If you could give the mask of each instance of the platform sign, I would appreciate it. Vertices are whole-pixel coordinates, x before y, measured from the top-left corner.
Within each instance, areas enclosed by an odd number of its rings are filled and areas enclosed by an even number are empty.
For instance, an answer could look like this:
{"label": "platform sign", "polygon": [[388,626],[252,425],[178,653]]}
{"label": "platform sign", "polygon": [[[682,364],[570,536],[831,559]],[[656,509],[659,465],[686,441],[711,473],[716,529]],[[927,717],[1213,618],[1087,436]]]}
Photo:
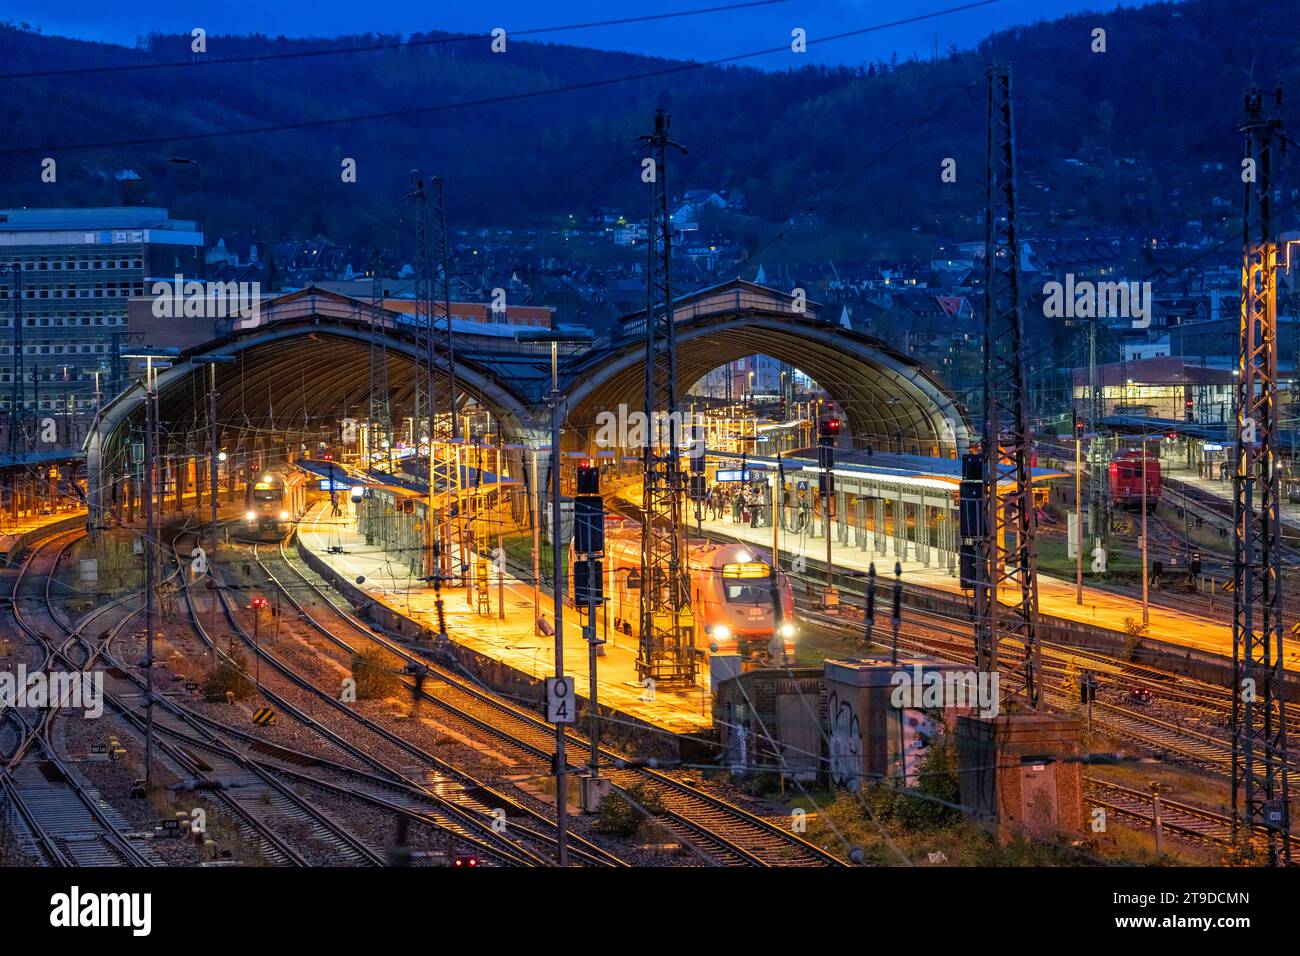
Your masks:
{"label": "platform sign", "polygon": [[749,482],[752,478],[750,469],[745,468],[743,469],[732,469],[724,470],[720,469],[716,472],[715,481],[718,483],[730,483]]}
{"label": "platform sign", "polygon": [[576,704],[575,682],[573,677],[546,677],[546,719],[553,724],[571,724],[575,722]]}

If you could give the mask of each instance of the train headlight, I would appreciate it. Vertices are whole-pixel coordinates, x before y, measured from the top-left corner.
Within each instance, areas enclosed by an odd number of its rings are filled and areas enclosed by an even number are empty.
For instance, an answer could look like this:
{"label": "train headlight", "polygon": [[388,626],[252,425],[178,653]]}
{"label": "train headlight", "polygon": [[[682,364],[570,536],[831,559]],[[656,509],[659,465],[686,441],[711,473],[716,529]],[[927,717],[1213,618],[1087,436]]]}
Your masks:
{"label": "train headlight", "polygon": [[780,632],[782,638],[791,639],[795,636],[796,630],[794,625],[790,622],[786,622],[781,625]]}
{"label": "train headlight", "polygon": [[713,627],[711,636],[716,640],[725,641],[731,637],[731,632],[729,627],[724,624],[718,624]]}
{"label": "train headlight", "polygon": [[252,522],[256,520],[256,512],[252,511],[248,511],[246,514],[246,521]]}
{"label": "train headlight", "polygon": [[287,521],[289,518],[289,511],[281,511],[279,516],[281,521]]}

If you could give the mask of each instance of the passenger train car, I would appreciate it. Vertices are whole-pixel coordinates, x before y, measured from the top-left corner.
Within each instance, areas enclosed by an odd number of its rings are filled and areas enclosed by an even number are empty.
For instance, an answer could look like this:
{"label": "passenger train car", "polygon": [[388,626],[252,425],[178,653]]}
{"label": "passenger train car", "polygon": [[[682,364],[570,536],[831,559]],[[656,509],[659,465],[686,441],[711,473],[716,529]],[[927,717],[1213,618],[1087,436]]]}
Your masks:
{"label": "passenger train car", "polygon": [[[1141,507],[1143,496],[1143,458],[1141,452],[1129,450],[1117,453],[1109,464],[1109,479],[1111,498],[1116,507],[1137,509]],[[1146,498],[1148,511],[1155,511],[1161,494],[1161,470],[1159,460],[1149,454],[1146,460]]]}
{"label": "passenger train car", "polygon": [[[750,546],[690,540],[687,545],[697,653],[706,659],[711,653],[738,654],[745,660],[761,662],[773,659],[774,616],[769,563],[758,556]],[[639,632],[640,596],[640,529],[634,527],[606,533],[606,574],[613,577],[606,590],[611,616],[619,630],[633,636]],[[784,573],[778,573],[777,586],[782,604],[782,633],[776,650],[793,662],[797,633],[791,587]]]}
{"label": "passenger train car", "polygon": [[245,519],[240,528],[244,535],[260,541],[276,541],[282,539],[306,508],[306,476],[295,469],[266,473],[247,483],[245,494]]}

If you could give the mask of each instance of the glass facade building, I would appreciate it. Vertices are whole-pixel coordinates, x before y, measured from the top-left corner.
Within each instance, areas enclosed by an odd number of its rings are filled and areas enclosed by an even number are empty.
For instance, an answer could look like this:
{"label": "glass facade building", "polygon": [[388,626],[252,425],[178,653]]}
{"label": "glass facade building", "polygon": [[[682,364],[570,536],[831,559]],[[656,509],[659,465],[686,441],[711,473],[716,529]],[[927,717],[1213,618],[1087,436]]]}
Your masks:
{"label": "glass facade building", "polygon": [[122,350],[149,344],[126,342],[128,299],[147,295],[153,281],[171,281],[177,273],[189,278],[202,278],[203,237],[196,222],[170,219],[166,209],[153,207],[0,209],[0,379],[0,410],[11,409],[16,391],[26,413],[85,415],[94,411],[97,372],[104,401],[125,385],[126,363],[119,358]]}

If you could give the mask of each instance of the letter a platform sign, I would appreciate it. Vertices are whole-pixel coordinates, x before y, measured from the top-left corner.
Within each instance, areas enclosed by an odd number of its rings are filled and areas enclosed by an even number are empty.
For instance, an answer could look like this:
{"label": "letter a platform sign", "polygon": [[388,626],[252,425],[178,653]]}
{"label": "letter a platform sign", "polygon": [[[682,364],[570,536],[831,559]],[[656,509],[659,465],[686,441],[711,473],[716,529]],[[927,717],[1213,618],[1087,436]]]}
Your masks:
{"label": "letter a platform sign", "polygon": [[575,682],[573,676],[546,678],[546,719],[553,724],[573,724],[576,708]]}

